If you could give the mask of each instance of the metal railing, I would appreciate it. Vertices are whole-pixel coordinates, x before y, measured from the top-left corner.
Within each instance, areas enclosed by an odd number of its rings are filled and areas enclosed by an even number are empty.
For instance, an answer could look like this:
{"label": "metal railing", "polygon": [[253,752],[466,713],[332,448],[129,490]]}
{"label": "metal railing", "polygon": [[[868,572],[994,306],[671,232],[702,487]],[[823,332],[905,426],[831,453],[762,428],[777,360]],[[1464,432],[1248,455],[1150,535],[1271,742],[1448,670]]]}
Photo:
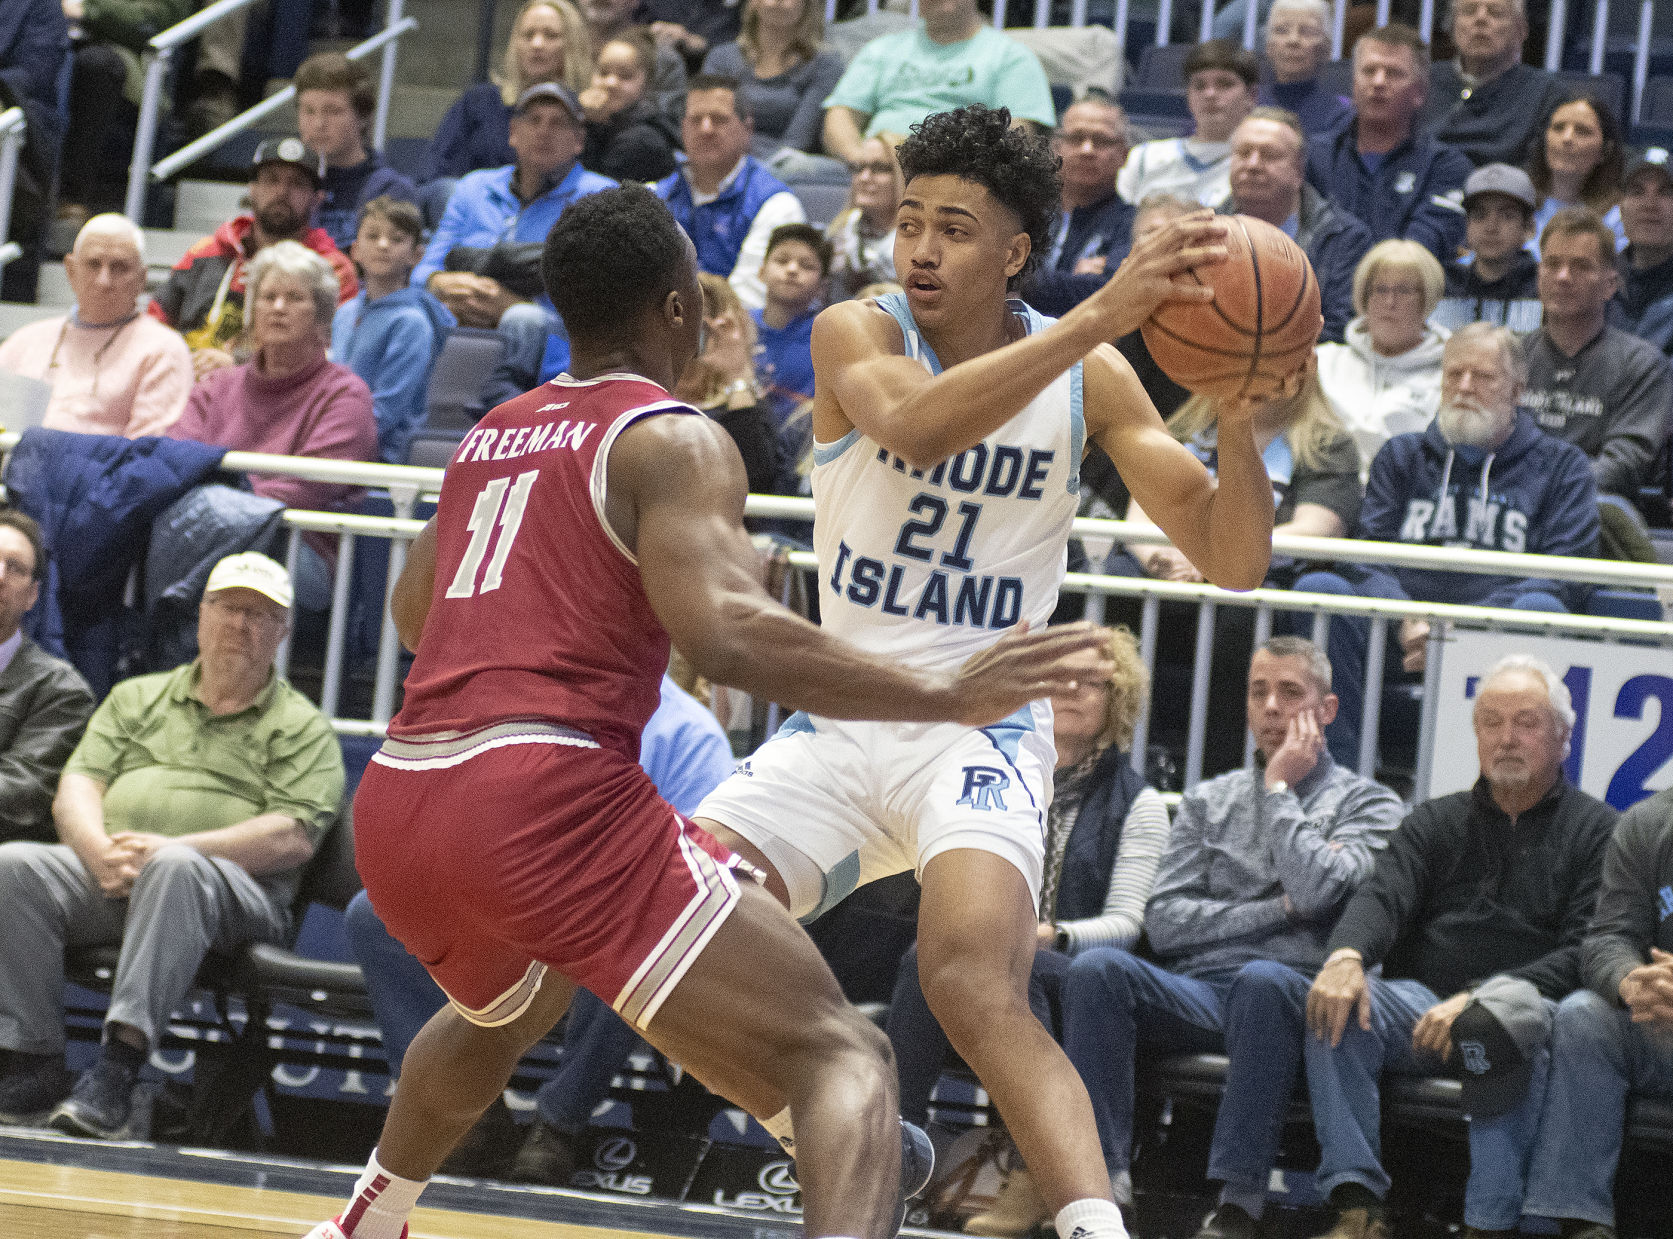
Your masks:
{"label": "metal railing", "polygon": [[[218,0],[212,5],[150,39],[144,59],[144,85],[128,181],[124,213],[137,223],[142,222],[145,194],[149,181],[162,181],[290,103],[295,98],[295,87],[289,85],[153,165],[152,160],[165,80],[176,50],[213,24],[256,0]],[[373,148],[381,151],[385,143],[390,95],[393,89],[397,39],[418,27],[416,19],[403,16],[404,0],[389,0],[385,27],[344,54],[355,61],[382,49],[378,93],[371,134]]]}
{"label": "metal railing", "polygon": [[22,248],[8,239],[19,157],[26,134],[25,115],[20,107],[12,107],[0,113],[0,268],[22,255]]}
{"label": "metal railing", "polygon": [[[1064,592],[1084,596],[1086,618],[1103,623],[1108,597],[1141,599],[1139,645],[1146,667],[1154,671],[1163,601],[1196,603],[1198,611],[1184,771],[1187,790],[1201,778],[1207,730],[1215,612],[1220,607],[1254,609],[1253,642],[1270,637],[1276,612],[1310,614],[1314,642],[1327,648],[1331,616],[1355,616],[1384,621],[1412,617],[1431,622],[1418,747],[1418,788],[1426,787],[1436,705],[1433,679],[1449,626],[1483,627],[1673,647],[1673,622],[1307,593],[1263,588],[1239,593],[1208,585],[1073,572],[1065,578]],[[288,565],[294,572],[304,532],[335,534],[339,540],[322,667],[320,706],[341,734],[380,735],[392,715],[399,685],[400,644],[386,605],[382,610],[374,667],[370,719],[341,717],[342,685],[348,672],[348,625],[357,543],[367,537],[390,542],[385,599],[404,567],[407,546],[424,525],[412,516],[419,499],[439,493],[443,469],[231,452],[222,459],[225,470],[387,490],[395,516],[290,510],[284,513]],[[1309,562],[1357,563],[1673,591],[1673,566],[1429,547],[1348,539],[1276,535],[1273,552]],[[1375,771],[1386,640],[1385,623],[1370,624],[1357,768],[1367,776]],[[1133,546],[1166,544],[1165,534],[1148,524],[1080,517],[1072,525],[1073,537]],[[811,521],[814,509],[810,498],[751,495],[744,508],[748,516]],[[1136,763],[1143,760],[1151,724],[1149,713],[1139,720],[1132,747]],[[796,569],[817,569],[813,553],[793,552],[788,559]],[[21,435],[0,431],[0,453],[10,452]],[[281,674],[289,668],[289,637],[278,654]]]}
{"label": "metal railing", "polygon": [[[1640,0],[1638,25],[1634,43],[1629,116],[1625,119],[1635,124],[1642,116],[1642,100],[1648,75],[1655,0]],[[1561,69],[1568,11],[1567,0],[1551,0],[1543,64],[1548,71]],[[1593,0],[1595,8],[1589,51],[1589,73],[1603,73],[1610,0]],[[1239,34],[1244,47],[1254,50],[1259,42],[1259,12],[1257,0],[1246,0]],[[1331,43],[1333,58],[1341,59],[1344,48],[1345,17],[1350,0],[1332,0]],[[1156,46],[1169,45],[1175,7],[1174,0],[1157,0]],[[1114,0],[1111,26],[1123,48],[1127,50],[1131,0]],[[1228,6],[1209,0],[1203,0],[1198,10],[1198,36],[1204,40],[1212,37],[1217,12]],[[1437,0],[1421,0],[1417,26],[1425,41],[1433,41],[1437,12]],[[1034,0],[1032,26],[1043,29],[1051,25],[1052,0]],[[1072,0],[1068,27],[1087,25],[1087,0]],[[992,24],[1000,29],[1006,25],[1009,11],[1006,0],[993,0]],[[1391,15],[1391,0],[1376,0],[1376,25],[1386,25]],[[825,0],[826,23],[835,22],[839,0]],[[867,0],[866,13],[875,14],[884,7],[880,0]],[[910,0],[908,14],[917,17],[918,0]]]}
{"label": "metal railing", "polygon": [[[1412,617],[1431,621],[1430,650],[1438,650],[1451,626],[1481,627],[1673,646],[1673,623],[1259,589],[1239,594],[1208,585],[1080,573],[1067,576],[1064,591],[1085,597],[1087,617],[1102,622],[1108,597],[1130,597],[1142,600],[1139,643],[1146,666],[1154,669],[1162,601],[1189,602],[1199,607],[1184,772],[1187,789],[1201,779],[1206,741],[1215,610],[1227,606],[1254,610],[1254,642],[1271,635],[1276,612],[1310,614],[1314,641],[1327,647],[1331,616],[1357,616],[1382,621]],[[400,663],[398,638],[387,612],[381,618],[369,719],[342,719],[340,708],[347,658],[347,623],[357,541],[366,537],[391,542],[386,588],[392,588],[404,564],[406,548],[423,524],[410,516],[419,497],[439,491],[442,470],[295,458],[232,452],[223,461],[227,469],[389,489],[396,517],[293,511],[284,514],[290,537],[288,556],[293,569],[303,532],[337,534],[339,545],[321,680],[321,706],[341,732],[379,735],[393,713]],[[1673,568],[1669,566],[1281,535],[1274,538],[1274,552],[1304,560],[1374,564],[1588,582],[1600,585],[1673,590]],[[1385,623],[1372,622],[1369,632],[1357,768],[1368,775],[1375,772],[1386,641]],[[1133,545],[1166,543],[1166,537],[1152,525],[1082,518],[1073,523],[1074,536]],[[811,499],[751,495],[745,509],[751,516],[811,520]],[[1435,721],[1433,684],[1426,678],[1418,747],[1418,787],[1426,786]],[[1151,724],[1148,716],[1140,720],[1132,751],[1143,755]],[[814,570],[818,562],[810,552],[791,553],[791,566]],[[281,669],[288,667],[289,645],[281,651]],[[0,451],[16,438],[0,434]],[[1431,674],[1441,660],[1430,658]]]}

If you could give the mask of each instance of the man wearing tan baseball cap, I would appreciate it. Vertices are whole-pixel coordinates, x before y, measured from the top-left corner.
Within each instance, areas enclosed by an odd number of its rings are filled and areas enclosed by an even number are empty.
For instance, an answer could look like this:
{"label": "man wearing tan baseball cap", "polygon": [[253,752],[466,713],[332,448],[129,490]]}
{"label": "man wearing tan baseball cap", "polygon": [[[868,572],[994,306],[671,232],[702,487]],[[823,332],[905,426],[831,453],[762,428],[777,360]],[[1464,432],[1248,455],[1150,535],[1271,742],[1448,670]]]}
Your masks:
{"label": "man wearing tan baseball cap", "polygon": [[[224,557],[211,572],[199,614],[199,657],[171,671],[141,676],[119,683],[95,713],[62,775],[53,807],[58,844],[0,844],[0,1048],[10,1052],[0,1076],[0,1123],[49,1123],[63,1131],[104,1139],[134,1135],[132,1098],[140,1067],[191,986],[205,953],[284,939],[301,868],[338,812],[345,782],[341,751],[325,715],[275,672],[276,653],[289,627],[292,584],[286,569],[263,554],[245,553]],[[63,951],[70,938],[80,944],[122,943],[99,1059],[73,1086],[63,1063]]]}

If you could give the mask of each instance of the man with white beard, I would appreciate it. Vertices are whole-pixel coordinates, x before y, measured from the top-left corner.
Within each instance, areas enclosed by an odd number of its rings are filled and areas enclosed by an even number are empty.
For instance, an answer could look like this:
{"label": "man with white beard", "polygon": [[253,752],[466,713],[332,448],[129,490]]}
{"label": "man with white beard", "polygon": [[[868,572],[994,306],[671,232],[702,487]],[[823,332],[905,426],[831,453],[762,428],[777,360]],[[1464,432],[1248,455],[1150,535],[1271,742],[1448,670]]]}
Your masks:
{"label": "man with white beard", "polygon": [[[1443,351],[1441,401],[1437,417],[1425,430],[1394,436],[1373,459],[1355,536],[1372,540],[1538,554],[1593,556],[1600,530],[1591,461],[1579,448],[1543,431],[1518,403],[1526,383],[1526,360],[1516,335],[1502,326],[1475,322],[1458,330]],[[1296,591],[1549,611],[1571,611],[1584,601],[1574,584],[1546,580],[1406,568],[1342,567],[1306,573],[1295,584]],[[1327,643],[1340,710],[1326,734],[1334,758],[1356,765],[1369,620],[1335,616]],[[1392,674],[1422,672],[1430,626],[1423,620],[1405,620],[1390,648]]]}

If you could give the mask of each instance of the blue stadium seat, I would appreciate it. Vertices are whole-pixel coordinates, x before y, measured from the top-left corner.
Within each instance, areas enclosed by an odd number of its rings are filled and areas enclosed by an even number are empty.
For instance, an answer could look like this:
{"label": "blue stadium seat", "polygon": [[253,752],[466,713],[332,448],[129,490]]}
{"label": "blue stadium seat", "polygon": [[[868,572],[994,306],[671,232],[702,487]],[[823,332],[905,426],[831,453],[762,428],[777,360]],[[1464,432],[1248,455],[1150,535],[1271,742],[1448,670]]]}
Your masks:
{"label": "blue stadium seat", "polygon": [[1166,46],[1146,46],[1141,53],[1137,70],[1131,83],[1133,88],[1148,90],[1183,90],[1185,86],[1184,63],[1191,49],[1191,44],[1170,44]]}
{"label": "blue stadium seat", "polygon": [[419,428],[409,449],[408,464],[444,464],[451,456],[453,448],[475,424],[481,414],[480,393],[483,384],[503,357],[504,340],[496,331],[459,327],[450,332],[436,361],[430,381],[425,422]]}

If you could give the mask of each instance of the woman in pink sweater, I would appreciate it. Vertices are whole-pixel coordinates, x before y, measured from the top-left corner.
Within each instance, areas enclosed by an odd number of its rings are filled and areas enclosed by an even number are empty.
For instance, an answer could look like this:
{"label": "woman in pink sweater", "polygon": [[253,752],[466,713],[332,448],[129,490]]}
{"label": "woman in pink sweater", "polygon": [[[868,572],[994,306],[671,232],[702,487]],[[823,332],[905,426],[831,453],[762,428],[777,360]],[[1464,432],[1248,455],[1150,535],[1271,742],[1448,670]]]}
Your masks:
{"label": "woman in pink sweater", "polygon": [[[170,435],[234,450],[358,461],[377,461],[377,432],[370,389],[351,369],[328,361],[326,351],[339,288],[336,274],[324,260],[298,243],[286,241],[261,249],[249,266],[246,304],[252,308],[249,331],[256,350],[249,363],[212,372],[197,384]],[[301,510],[346,510],[359,499],[360,487],[269,476],[250,478],[253,490]],[[329,601],[329,564],[336,552],[331,538],[309,536],[297,568],[297,601],[307,609],[320,609]]]}

